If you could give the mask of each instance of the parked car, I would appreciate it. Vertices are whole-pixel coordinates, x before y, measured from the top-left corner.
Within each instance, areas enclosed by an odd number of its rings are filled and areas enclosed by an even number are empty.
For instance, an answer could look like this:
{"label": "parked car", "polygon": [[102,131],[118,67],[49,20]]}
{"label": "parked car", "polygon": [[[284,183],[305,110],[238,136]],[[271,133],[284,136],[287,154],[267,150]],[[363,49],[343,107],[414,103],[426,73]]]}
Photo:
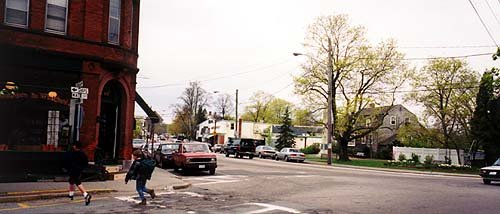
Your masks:
{"label": "parked car", "polygon": [[496,161],[492,166],[484,167],[480,169],[480,175],[483,179],[483,183],[486,184],[490,184],[492,180],[493,181],[500,181],[500,158],[496,160]]}
{"label": "parked car", "polygon": [[259,140],[249,139],[230,139],[227,145],[224,149],[225,155],[227,157],[229,157],[229,155],[234,155],[234,157],[237,157],[242,158],[245,156],[249,157],[249,159],[253,159],[255,152],[256,147],[257,147],[260,142]]}
{"label": "parked car", "polygon": [[154,159],[160,168],[173,168],[174,163],[173,158],[173,153],[178,150],[179,146],[179,144],[173,143],[169,143],[165,144],[161,144],[154,153]]}
{"label": "parked car", "polygon": [[276,152],[275,148],[274,148],[270,146],[265,146],[261,145],[256,147],[256,155],[260,158],[268,158],[266,157],[274,158]]}
{"label": "parked car", "polygon": [[146,144],[144,139],[133,139],[132,143],[133,149],[140,149]]}
{"label": "parked car", "polygon": [[216,152],[221,152],[222,148],[222,145],[220,144],[215,144],[212,148],[213,152],[218,153]]}
{"label": "parked car", "polygon": [[299,149],[291,148],[283,148],[278,152],[276,153],[275,158],[278,162],[278,160],[291,161],[304,162],[305,158],[305,154],[299,151]]}
{"label": "parked car", "polygon": [[180,143],[178,150],[173,153],[174,165],[174,170],[182,169],[183,174],[189,170],[203,170],[201,171],[209,170],[210,175],[214,175],[217,167],[217,162],[216,155],[211,152],[207,144],[203,143]]}

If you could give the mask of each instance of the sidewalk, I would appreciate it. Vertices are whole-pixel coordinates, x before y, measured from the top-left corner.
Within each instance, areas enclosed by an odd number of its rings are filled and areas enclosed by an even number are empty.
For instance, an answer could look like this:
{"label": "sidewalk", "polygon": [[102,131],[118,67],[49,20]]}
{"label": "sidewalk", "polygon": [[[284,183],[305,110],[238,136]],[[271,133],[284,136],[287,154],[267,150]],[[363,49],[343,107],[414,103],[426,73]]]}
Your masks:
{"label": "sidewalk", "polygon": [[[0,203],[5,202],[14,202],[32,200],[61,197],[66,197],[68,193],[68,182],[23,182],[21,183],[0,183]],[[85,182],[83,184],[87,191],[94,194],[114,192],[127,193],[135,193],[135,180],[130,180],[126,186],[124,180],[120,179],[121,180]],[[153,174],[152,179],[148,181],[147,186],[156,190],[169,189],[181,189],[189,187],[191,183],[184,182],[176,176],[164,170],[156,169]],[[74,194],[78,195],[80,194],[77,189]]]}
{"label": "sidewalk", "polygon": [[[366,170],[379,171],[389,172],[400,173],[414,174],[429,175],[437,175],[444,176],[459,177],[476,178],[480,178],[479,174],[477,175],[468,174],[452,173],[428,171],[411,170],[397,169],[386,168],[370,167],[356,166],[340,164],[333,163],[332,166],[335,167],[349,168]],[[306,161],[307,164],[320,165],[327,167],[329,166],[325,163],[312,161]]]}

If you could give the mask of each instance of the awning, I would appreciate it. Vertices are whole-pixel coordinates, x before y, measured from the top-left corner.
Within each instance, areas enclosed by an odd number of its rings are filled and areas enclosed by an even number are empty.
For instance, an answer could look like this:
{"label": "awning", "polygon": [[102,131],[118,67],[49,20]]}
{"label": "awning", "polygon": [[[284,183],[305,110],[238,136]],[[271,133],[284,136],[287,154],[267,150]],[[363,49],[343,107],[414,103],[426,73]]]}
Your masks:
{"label": "awning", "polygon": [[136,92],[136,96],[135,100],[144,111],[147,115],[149,119],[150,119],[152,123],[159,123],[163,121],[162,117],[148,105],[142,97]]}

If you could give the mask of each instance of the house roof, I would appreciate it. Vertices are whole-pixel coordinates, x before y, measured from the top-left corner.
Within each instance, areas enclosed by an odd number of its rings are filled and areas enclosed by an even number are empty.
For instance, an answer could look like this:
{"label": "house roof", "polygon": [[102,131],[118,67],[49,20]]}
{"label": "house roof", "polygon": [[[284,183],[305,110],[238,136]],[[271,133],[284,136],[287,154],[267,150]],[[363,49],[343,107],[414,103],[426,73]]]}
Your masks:
{"label": "house roof", "polygon": [[[301,136],[304,134],[319,133],[323,132],[323,127],[313,126],[293,126],[291,127],[290,127],[293,132],[293,134],[297,136]],[[272,133],[279,133],[281,130],[281,126],[274,126],[273,124],[272,129]]]}

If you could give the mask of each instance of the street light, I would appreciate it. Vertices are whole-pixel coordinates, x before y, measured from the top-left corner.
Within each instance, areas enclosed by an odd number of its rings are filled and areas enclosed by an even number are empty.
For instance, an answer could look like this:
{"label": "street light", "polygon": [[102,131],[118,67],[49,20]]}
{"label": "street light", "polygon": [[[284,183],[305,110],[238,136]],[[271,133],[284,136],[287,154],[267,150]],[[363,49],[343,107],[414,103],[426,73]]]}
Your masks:
{"label": "street light", "polygon": [[[332,150],[333,146],[332,135],[334,131],[334,128],[332,118],[332,117],[333,95],[332,90],[334,87],[332,78],[333,72],[333,64],[332,60],[331,51],[329,51],[328,54],[328,65],[327,63],[328,69],[328,97],[327,118],[327,141],[328,149],[327,147],[328,157],[327,164],[330,165],[332,164]],[[321,61],[309,55],[305,55],[316,61],[320,62]],[[305,54],[299,53],[293,53],[293,56],[300,56]],[[331,50],[331,43],[329,39],[329,50]]]}

